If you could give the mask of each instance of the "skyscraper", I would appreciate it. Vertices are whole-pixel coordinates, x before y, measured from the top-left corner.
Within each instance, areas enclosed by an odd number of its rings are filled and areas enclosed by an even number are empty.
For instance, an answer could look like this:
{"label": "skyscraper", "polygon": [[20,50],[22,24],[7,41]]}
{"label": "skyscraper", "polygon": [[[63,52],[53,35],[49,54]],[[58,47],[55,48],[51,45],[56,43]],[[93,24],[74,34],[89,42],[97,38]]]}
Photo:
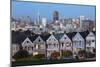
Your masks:
{"label": "skyscraper", "polygon": [[53,22],[60,20],[59,19],[59,12],[58,11],[54,11],[53,14]]}
{"label": "skyscraper", "polygon": [[37,16],[37,23],[39,26],[40,22],[40,13],[38,9]]}
{"label": "skyscraper", "polygon": [[47,18],[43,17],[42,20],[42,24],[45,28],[47,22]]}

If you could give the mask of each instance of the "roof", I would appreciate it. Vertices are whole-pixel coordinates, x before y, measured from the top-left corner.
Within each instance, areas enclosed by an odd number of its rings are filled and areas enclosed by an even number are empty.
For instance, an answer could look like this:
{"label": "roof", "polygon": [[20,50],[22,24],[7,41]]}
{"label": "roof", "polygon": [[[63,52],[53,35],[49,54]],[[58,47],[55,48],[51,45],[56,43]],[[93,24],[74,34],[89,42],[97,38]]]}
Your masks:
{"label": "roof", "polygon": [[60,33],[58,34],[54,34],[55,37],[58,41],[64,34],[64,33]]}
{"label": "roof", "polygon": [[78,32],[73,32],[71,33],[67,33],[67,35],[72,41],[72,39],[76,34]]}
{"label": "roof", "polygon": [[[51,35],[52,34],[45,34],[37,35],[39,34],[31,35],[25,35],[20,33],[20,34],[17,32],[12,32],[11,43],[21,44],[27,37],[31,40],[32,43],[39,35],[45,42]],[[89,31],[85,31],[83,32],[79,32],[81,36],[85,39],[88,34],[89,34]],[[73,37],[75,36],[77,32],[73,32],[71,33],[66,33],[66,35],[72,40]],[[58,34],[54,34],[54,36],[57,40],[61,39],[61,38],[65,33],[60,33]],[[93,32],[96,36],[96,32],[94,31]]]}
{"label": "roof", "polygon": [[45,42],[50,36],[50,34],[46,34],[48,35],[40,35],[40,36]]}
{"label": "roof", "polygon": [[85,32],[79,32],[81,36],[85,39],[86,37],[89,33],[88,31],[83,31]]}

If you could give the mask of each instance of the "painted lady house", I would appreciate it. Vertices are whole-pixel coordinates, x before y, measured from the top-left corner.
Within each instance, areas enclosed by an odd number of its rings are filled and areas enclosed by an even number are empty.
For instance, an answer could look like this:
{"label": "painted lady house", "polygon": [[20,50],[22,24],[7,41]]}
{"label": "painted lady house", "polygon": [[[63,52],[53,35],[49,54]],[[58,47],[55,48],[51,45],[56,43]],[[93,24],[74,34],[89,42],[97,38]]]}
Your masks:
{"label": "painted lady house", "polygon": [[51,34],[51,36],[46,40],[47,50],[47,59],[54,58],[52,59],[56,59],[60,58],[60,51],[59,42],[53,34]]}
{"label": "painted lady house", "polygon": [[70,38],[65,34],[63,34],[63,35],[59,40],[60,45],[60,49],[61,57],[64,59],[68,58],[72,58],[72,42]]}
{"label": "painted lady house", "polygon": [[76,58],[79,56],[78,53],[79,51],[84,50],[85,50],[85,41],[83,37],[82,37],[80,33],[76,33],[76,35],[72,38],[73,42],[73,57]]}
{"label": "painted lady house", "polygon": [[45,42],[41,36],[38,36],[33,42],[33,43],[35,47],[33,52],[33,56],[35,55],[39,55],[37,54],[41,55],[40,54],[44,56],[45,58],[46,56],[46,46]]}
{"label": "painted lady house", "polygon": [[24,50],[27,50],[30,54],[34,51],[32,49],[34,46],[32,42],[29,38],[28,36],[22,43],[22,46]]}
{"label": "painted lady house", "polygon": [[95,53],[96,48],[95,39],[96,41],[95,36],[95,32],[90,32],[87,31],[83,32],[76,32],[68,33],[64,34],[66,33],[53,34],[49,35],[51,34],[38,35],[26,36],[17,36],[17,39],[16,36],[12,37],[12,47],[13,51],[12,52],[12,56],[14,56],[14,54],[20,50],[20,46],[21,48],[22,46],[23,50],[27,50],[29,54],[33,55],[34,56],[39,56],[37,55],[41,56],[40,55],[44,58],[42,59],[46,58],[44,59],[48,58],[46,59],[68,59],[77,58],[81,59],[85,58],[84,52],[87,51],[85,52],[89,52],[93,54]]}
{"label": "painted lady house", "polygon": [[96,41],[95,32],[93,33],[94,32],[89,32],[89,33],[86,38],[86,52],[88,52],[95,53],[96,45]]}
{"label": "painted lady house", "polygon": [[73,42],[73,57],[76,58],[82,59],[85,58],[85,54],[86,46],[86,39],[85,41],[86,36],[90,33],[87,31],[83,32],[77,32],[76,35],[72,38]]}
{"label": "painted lady house", "polygon": [[42,55],[40,56],[45,57],[46,55],[46,47],[45,42],[41,36],[39,35],[35,35],[37,36],[32,36],[28,37],[23,41],[22,45],[23,49],[28,51],[28,52],[34,56]]}

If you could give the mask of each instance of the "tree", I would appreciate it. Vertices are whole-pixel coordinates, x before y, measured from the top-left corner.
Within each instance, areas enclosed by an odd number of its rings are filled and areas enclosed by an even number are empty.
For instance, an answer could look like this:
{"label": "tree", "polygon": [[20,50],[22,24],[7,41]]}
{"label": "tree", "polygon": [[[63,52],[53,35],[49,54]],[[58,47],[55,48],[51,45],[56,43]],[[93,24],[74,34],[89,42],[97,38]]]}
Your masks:
{"label": "tree", "polygon": [[28,51],[22,49],[18,51],[18,53],[17,51],[13,57],[15,60],[19,59],[26,58],[30,56]]}
{"label": "tree", "polygon": [[60,57],[60,53],[55,51],[51,54],[52,59],[58,59]]}

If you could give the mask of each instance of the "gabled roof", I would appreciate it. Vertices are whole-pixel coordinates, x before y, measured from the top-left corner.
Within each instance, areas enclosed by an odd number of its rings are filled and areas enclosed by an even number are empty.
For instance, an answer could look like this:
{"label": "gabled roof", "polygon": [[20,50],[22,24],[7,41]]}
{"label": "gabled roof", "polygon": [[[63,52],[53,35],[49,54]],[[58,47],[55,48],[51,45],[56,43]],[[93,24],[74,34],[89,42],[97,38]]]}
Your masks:
{"label": "gabled roof", "polygon": [[61,39],[61,38],[64,34],[65,33],[61,33],[57,34],[54,34],[54,36],[57,40]]}
{"label": "gabled roof", "polygon": [[47,35],[40,35],[41,38],[45,41],[52,35],[49,34]]}
{"label": "gabled roof", "polygon": [[72,41],[72,39],[76,34],[78,32],[73,32],[71,33],[67,33],[67,35]]}
{"label": "gabled roof", "polygon": [[84,39],[78,31],[76,34],[72,39],[73,41],[82,40],[83,42]]}
{"label": "gabled roof", "polygon": [[55,36],[53,34],[50,36],[49,37],[46,41],[47,41],[51,38],[53,38],[57,40]]}
{"label": "gabled roof", "polygon": [[[12,42],[11,40],[12,43],[20,44],[28,37],[31,41],[32,42],[39,36],[45,41],[52,35],[49,34],[45,34],[37,35],[39,34],[32,35],[28,35],[20,34],[19,36],[19,33],[15,33],[17,34],[13,33],[11,38]],[[65,33],[61,33],[57,34],[53,34],[55,35],[51,34],[58,40],[60,40],[63,36]],[[72,32],[70,33],[66,33],[66,34],[72,41],[72,38],[78,33],[76,32]],[[87,31],[83,31],[85,32],[79,32],[79,33],[85,40],[86,36],[90,33]],[[96,35],[96,32],[95,31],[91,31],[95,34],[93,35]]]}
{"label": "gabled roof", "polygon": [[32,41],[27,37],[22,43],[22,45],[25,44],[26,40],[27,41],[32,44]]}
{"label": "gabled roof", "polygon": [[87,31],[83,31],[85,32],[79,32],[84,39],[86,38],[86,36],[90,33]]}
{"label": "gabled roof", "polygon": [[[87,31],[83,31],[85,32],[76,32],[80,34],[83,39],[87,38],[85,37],[90,33]],[[75,34],[74,37],[76,36]]]}
{"label": "gabled roof", "polygon": [[63,42],[70,41],[72,40],[65,34],[58,40]]}
{"label": "gabled roof", "polygon": [[21,44],[26,38],[26,36],[12,36],[12,43]]}
{"label": "gabled roof", "polygon": [[[89,33],[86,37],[86,39],[91,39],[95,39],[95,34],[93,32],[89,32]],[[91,38],[91,37],[92,37],[93,38]]]}
{"label": "gabled roof", "polygon": [[38,36],[39,35],[34,35],[32,36],[28,36],[28,37],[31,41],[32,43]]}
{"label": "gabled roof", "polygon": [[46,42],[40,37],[42,36],[38,36],[33,42],[35,43],[42,42]]}
{"label": "gabled roof", "polygon": [[28,38],[31,40],[32,43],[36,38],[38,35],[28,36],[22,35],[20,36],[12,36],[12,43],[21,44],[22,44],[22,41],[23,43],[25,39]]}

